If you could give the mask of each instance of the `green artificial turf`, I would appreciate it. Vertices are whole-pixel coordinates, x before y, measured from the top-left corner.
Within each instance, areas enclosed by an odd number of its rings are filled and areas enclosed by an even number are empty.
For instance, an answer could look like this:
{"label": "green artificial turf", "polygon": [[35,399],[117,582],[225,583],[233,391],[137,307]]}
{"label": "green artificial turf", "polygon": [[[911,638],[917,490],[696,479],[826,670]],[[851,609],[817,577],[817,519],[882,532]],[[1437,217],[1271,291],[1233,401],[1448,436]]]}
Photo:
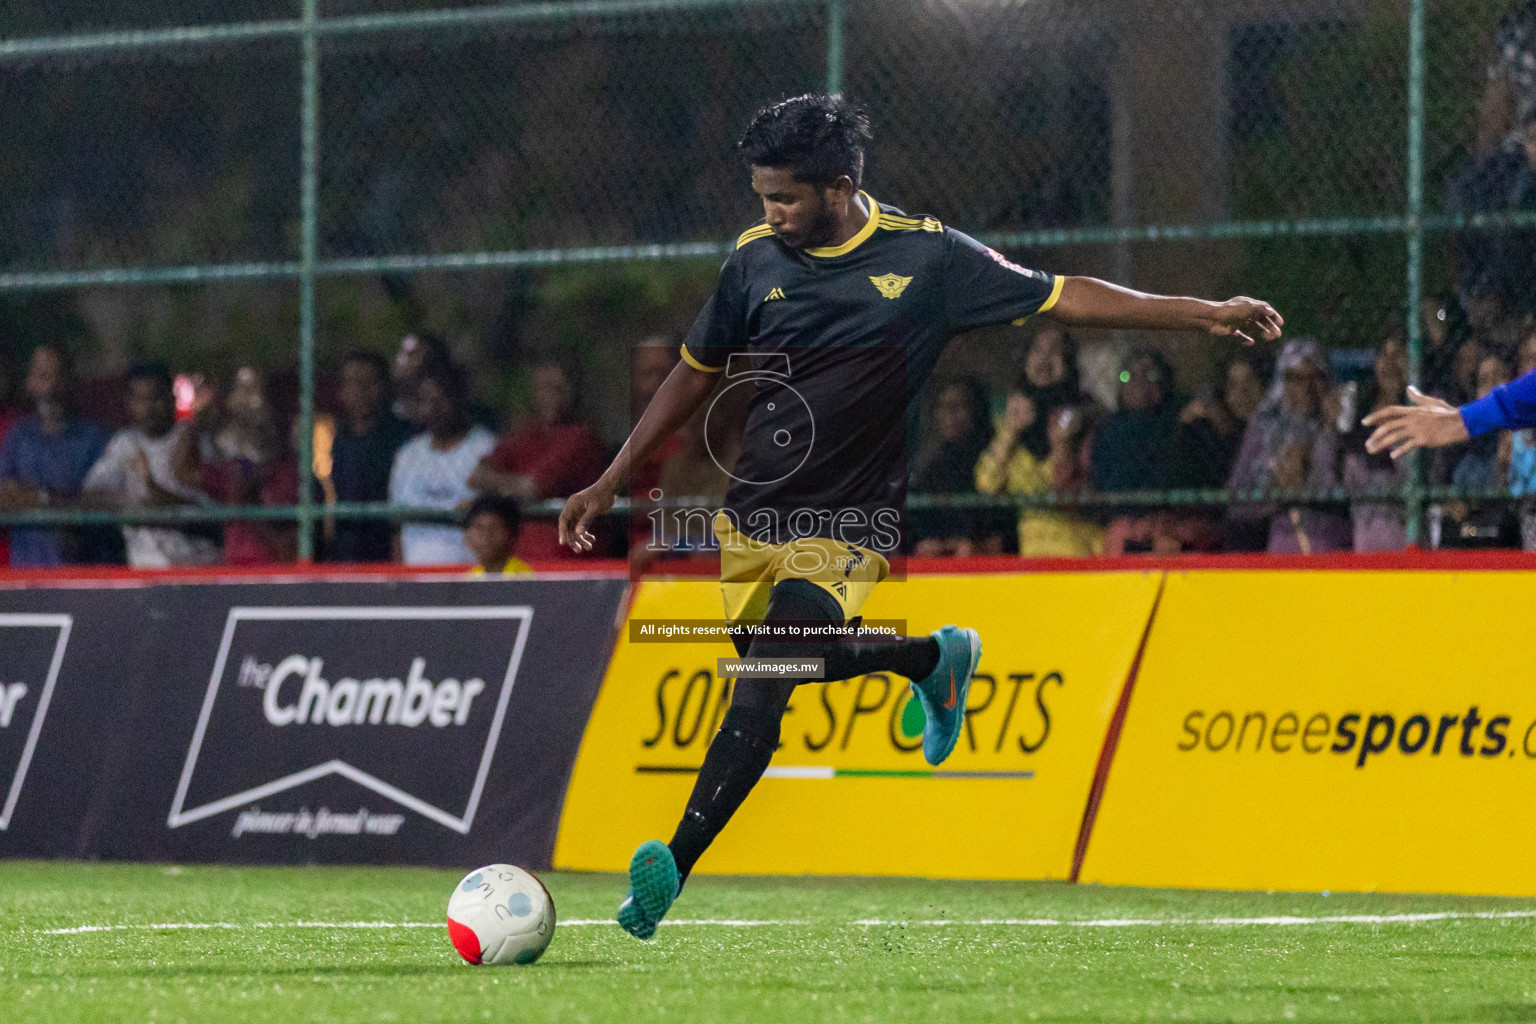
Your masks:
{"label": "green artificial turf", "polygon": [[[676,918],[804,922],[747,926],[701,924],[664,927],[650,944],[633,940],[611,924],[561,926],[543,960],[529,968],[472,968],[459,961],[442,928],[291,928],[293,922],[439,922],[457,873],[414,869],[267,868],[0,862],[0,1021],[308,1022],[315,1021],[552,1021],[571,1022],[920,1021],[929,1024],[980,1021],[1536,1021],[1536,916],[1381,923],[1217,924],[1188,921],[1216,917],[1374,915],[1434,912],[1536,914],[1534,901],[1408,896],[1181,892],[1051,884],[935,882],[917,880],[694,878],[673,911]],[[562,920],[609,919],[625,887],[617,876],[545,874]],[[1002,918],[1093,920],[1134,918],[1154,922],[1118,927],[975,923]],[[58,935],[46,931],[85,925],[228,923],[235,928],[126,929]]]}

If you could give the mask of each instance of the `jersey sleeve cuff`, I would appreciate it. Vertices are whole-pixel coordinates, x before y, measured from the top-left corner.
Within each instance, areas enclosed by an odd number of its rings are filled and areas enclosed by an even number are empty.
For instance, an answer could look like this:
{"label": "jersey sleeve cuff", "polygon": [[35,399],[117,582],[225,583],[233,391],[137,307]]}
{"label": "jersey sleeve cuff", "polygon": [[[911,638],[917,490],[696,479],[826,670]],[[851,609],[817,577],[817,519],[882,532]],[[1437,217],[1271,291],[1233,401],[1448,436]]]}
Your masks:
{"label": "jersey sleeve cuff", "polygon": [[686,343],[680,347],[680,353],[682,358],[688,365],[697,370],[708,373],[716,373],[720,372],[725,368],[722,366],[710,366],[701,362],[689,352]]}
{"label": "jersey sleeve cuff", "polygon": [[1020,317],[1012,321],[1012,326],[1022,326],[1028,321],[1029,317],[1047,312],[1056,305],[1064,286],[1065,277],[1061,275],[1055,275],[1051,292],[1039,308],[1033,313],[1028,316]]}
{"label": "jersey sleeve cuff", "polygon": [[1476,437],[1503,428],[1505,424],[1503,413],[1494,395],[1491,394],[1460,407],[1459,412],[1470,437]]}
{"label": "jersey sleeve cuff", "polygon": [[1045,301],[1036,312],[1036,315],[1050,311],[1057,303],[1064,287],[1065,275],[1054,275],[1052,290]]}

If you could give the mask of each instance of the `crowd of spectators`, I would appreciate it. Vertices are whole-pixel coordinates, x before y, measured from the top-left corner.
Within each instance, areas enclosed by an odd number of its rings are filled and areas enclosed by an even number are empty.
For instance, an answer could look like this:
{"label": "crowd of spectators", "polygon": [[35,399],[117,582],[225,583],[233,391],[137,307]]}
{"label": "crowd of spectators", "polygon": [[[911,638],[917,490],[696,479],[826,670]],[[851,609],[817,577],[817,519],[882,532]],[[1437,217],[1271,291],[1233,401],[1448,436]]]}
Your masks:
{"label": "crowd of spectators", "polygon": [[[15,512],[50,509],[119,512],[129,521],[124,525],[16,525],[0,532],[0,559],[15,569],[82,564],[125,564],[138,569],[293,562],[298,552],[298,528],[290,516],[259,516],[255,509],[295,505],[301,484],[297,418],[270,376],[255,366],[240,366],[226,381],[195,373],[177,378],[163,362],[135,363],[122,379],[123,427],[111,434],[79,409],[72,363],[66,349],[46,344],[30,353],[18,386],[8,363],[0,363],[0,510]],[[334,401],[316,417],[314,437],[315,499],[323,513],[314,546],[326,561],[354,563],[399,561],[411,565],[474,565],[492,572],[528,571],[526,559],[565,558],[547,519],[523,523],[521,504],[565,496],[595,479],[607,455],[594,429],[574,413],[575,384],[569,368],[554,362],[532,368],[532,414],[497,437],[494,416],[472,405],[466,377],[441,340],[423,333],[404,338],[393,363],[368,350],[349,352],[336,370]],[[149,510],[218,506],[253,508],[247,518],[157,519]],[[348,514],[351,503],[387,503],[440,514],[402,521]]]}
{"label": "crowd of spectators", "polygon": [[[1235,552],[1303,553],[1401,551],[1409,541],[1402,494],[1411,466],[1367,451],[1360,417],[1385,405],[1402,403],[1408,382],[1407,350],[1401,331],[1390,331],[1372,351],[1327,350],[1313,338],[1288,339],[1272,359],[1249,349],[1216,367],[1211,386],[1191,397],[1180,394],[1168,362],[1155,350],[1134,347],[1120,363],[1115,407],[1106,409],[1079,386],[1073,344],[1058,326],[1043,325],[1029,342],[1019,379],[1005,392],[990,392],[977,378],[949,377],[938,382],[930,393],[912,463],[912,491],[949,499],[915,518],[913,553],[929,556],[1014,551],[1028,557]],[[1485,498],[1431,503],[1424,546],[1536,548],[1536,500],[1511,501],[1536,492],[1536,438],[1528,431],[1487,437],[1425,457],[1425,484],[1485,493]],[[1424,389],[1460,405],[1536,367],[1536,318],[1477,333],[1451,299],[1426,301],[1422,313],[1426,349]],[[963,494],[1056,496],[1056,504],[1027,506],[1016,518],[1016,537],[1008,537],[986,511],[963,511]],[[1142,492],[1177,492],[1182,501],[1138,500]],[[1200,490],[1227,489],[1226,502],[1201,501]],[[1106,493],[1119,496],[1113,503],[1091,500]]]}
{"label": "crowd of spectators", "polygon": [[[1206,385],[1186,394],[1161,351],[1131,347],[1113,380],[1086,387],[1074,338],[1045,322],[1023,344],[1016,377],[1005,389],[973,376],[942,374],[927,390],[911,447],[909,492],[926,497],[907,516],[907,548],[921,557],[1015,552],[1028,558],[1227,551],[1296,554],[1401,550],[1410,536],[1401,494],[1411,467],[1366,451],[1362,415],[1402,400],[1410,375],[1403,331],[1386,331],[1364,359],[1355,346],[1292,337],[1272,356],[1248,349],[1214,368]],[[144,510],[292,506],[301,492],[298,419],[272,378],[259,367],[242,366],[225,380],[194,374],[179,379],[161,362],[135,364],[122,380],[123,427],[109,436],[96,409],[82,409],[69,352],[48,344],[33,350],[22,374],[0,356],[0,511],[79,509],[126,513],[127,525],[17,525],[0,532],[0,563],[20,568],[115,562],[143,568],[281,563],[296,559],[300,537],[290,516],[157,520]],[[316,419],[312,448],[321,520],[313,546],[328,562],[474,566],[481,573],[527,572],[528,563],[568,557],[550,515],[526,515],[529,506],[570,495],[595,480],[613,452],[579,410],[583,387],[573,366],[557,359],[528,367],[528,415],[504,425],[499,410],[477,407],[470,383],[441,338],[422,332],[403,337],[392,363],[372,351],[354,350],[337,367],[334,398]],[[1459,406],[1536,367],[1536,230],[1513,227],[1456,235],[1453,294],[1422,304],[1422,388]],[[1472,158],[1449,183],[1445,206],[1455,213],[1536,212],[1536,0],[1527,0],[1499,23]],[[1494,433],[1423,458],[1426,485],[1458,487],[1463,498],[1429,505],[1425,543],[1431,547],[1536,547],[1536,436]],[[630,494],[643,500],[690,498],[706,505],[724,498],[734,443],[700,414],[633,469]],[[630,349],[630,422],[636,420],[679,359],[675,338],[647,338]],[[626,531],[606,523],[605,550],[647,563],[659,554],[649,519],[639,515]],[[687,558],[711,540],[681,530],[659,553]],[[351,514],[360,502],[417,510],[382,518]],[[987,502],[982,496],[1060,499],[1045,503]],[[1200,492],[1227,489],[1220,503]]]}
{"label": "crowd of spectators", "polygon": [[[908,519],[909,552],[927,557],[1009,553],[1045,557],[1237,551],[1303,554],[1401,550],[1409,539],[1401,493],[1410,468],[1367,450],[1360,416],[1402,399],[1409,375],[1402,332],[1390,331],[1371,352],[1328,350],[1311,338],[1288,339],[1276,353],[1245,350],[1212,369],[1208,384],[1187,395],[1159,351],[1135,346],[1121,362],[1111,408],[1090,397],[1072,336],[1048,322],[1027,336],[1012,386],[996,390],[978,377],[943,373],[928,388],[913,438],[909,490],[925,498]],[[0,371],[0,509],[88,509],[128,513],[123,527],[17,525],[2,533],[13,568],[113,563],[145,568],[282,563],[298,555],[297,526],[287,517],[170,521],[132,515],[146,509],[291,506],[301,488],[297,418],[272,378],[254,366],[242,366],[226,379],[174,375],[160,362],[134,364],[121,382],[124,427],[111,434],[78,408],[72,360],[59,346],[34,350],[21,373]],[[554,359],[529,367],[527,414],[505,425],[473,403],[467,376],[436,337],[410,334],[392,362],[369,350],[351,351],[336,368],[314,432],[318,557],[332,562],[478,566],[484,572],[526,571],[527,564],[574,556],[558,545],[553,518],[529,507],[567,496],[596,479],[613,451],[579,410],[582,385],[571,365]],[[1469,497],[1428,507],[1426,547],[1536,547],[1536,438],[1521,432],[1483,437],[1424,459],[1425,484],[1460,487]],[[1461,404],[1536,366],[1536,320],[1481,331],[1452,299],[1423,305],[1425,389]],[[702,414],[689,422],[633,474],[632,495],[719,501],[727,491],[730,442],[707,438]],[[631,416],[638,416],[678,359],[675,340],[654,337],[631,349]],[[607,553],[641,554],[650,533],[643,516],[631,518],[631,534],[609,523]],[[428,513],[378,518],[351,514],[357,503],[388,503]],[[1022,508],[979,496],[1051,496],[1060,500]],[[669,555],[688,557],[700,538],[678,536]],[[1223,503],[1200,497],[1213,488],[1232,492]]]}

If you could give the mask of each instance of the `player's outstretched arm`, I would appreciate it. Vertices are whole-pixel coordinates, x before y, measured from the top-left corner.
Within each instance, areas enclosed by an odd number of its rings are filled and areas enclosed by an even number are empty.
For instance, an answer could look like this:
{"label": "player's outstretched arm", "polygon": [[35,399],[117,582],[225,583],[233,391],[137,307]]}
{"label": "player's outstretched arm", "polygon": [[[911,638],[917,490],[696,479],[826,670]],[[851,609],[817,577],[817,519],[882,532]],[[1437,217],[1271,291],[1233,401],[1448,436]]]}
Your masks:
{"label": "player's outstretched arm", "polygon": [[1375,411],[1363,418],[1363,425],[1374,428],[1366,443],[1366,450],[1372,455],[1388,449],[1393,459],[1398,459],[1420,448],[1442,447],[1468,440],[1471,436],[1459,409],[1442,399],[1426,395],[1410,385],[1407,392],[1411,404],[1386,407]]}
{"label": "player's outstretched arm", "polygon": [[558,521],[559,542],[578,552],[590,551],[596,542],[590,528],[594,519],[612,507],[615,497],[635,464],[642,462],[699,409],[716,387],[722,374],[700,371],[682,361],[673,369],[642,414],[625,443],[610,465],[595,483],[567,499]]}
{"label": "player's outstretched arm", "polygon": [[1536,427],[1536,371],[1530,371],[1506,384],[1495,387],[1486,395],[1458,408],[1441,399],[1427,396],[1411,386],[1408,390],[1410,405],[1389,407],[1373,412],[1362,421],[1365,425],[1375,428],[1367,441],[1367,449],[1373,453],[1389,449],[1393,458],[1399,458],[1418,448],[1442,447],[1498,430],[1517,430]]}
{"label": "player's outstretched arm", "polygon": [[1083,277],[1066,277],[1057,303],[1045,315],[1069,326],[1126,329],[1199,331],[1220,336],[1237,336],[1250,345],[1259,339],[1272,340],[1280,336],[1285,321],[1269,303],[1246,297],[1235,297],[1224,302],[1147,294],[1096,279]]}

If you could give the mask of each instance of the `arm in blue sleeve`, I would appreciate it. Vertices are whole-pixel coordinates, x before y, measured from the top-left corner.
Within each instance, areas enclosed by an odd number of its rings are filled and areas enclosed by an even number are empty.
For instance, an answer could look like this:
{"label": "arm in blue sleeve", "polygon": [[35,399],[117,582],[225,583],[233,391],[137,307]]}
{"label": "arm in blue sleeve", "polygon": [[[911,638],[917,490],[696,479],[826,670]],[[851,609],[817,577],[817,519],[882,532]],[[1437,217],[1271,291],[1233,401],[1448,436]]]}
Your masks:
{"label": "arm in blue sleeve", "polygon": [[1525,374],[1508,384],[1495,387],[1488,395],[1462,406],[1459,411],[1470,436],[1475,437],[1496,430],[1517,430],[1536,426],[1536,370]]}

